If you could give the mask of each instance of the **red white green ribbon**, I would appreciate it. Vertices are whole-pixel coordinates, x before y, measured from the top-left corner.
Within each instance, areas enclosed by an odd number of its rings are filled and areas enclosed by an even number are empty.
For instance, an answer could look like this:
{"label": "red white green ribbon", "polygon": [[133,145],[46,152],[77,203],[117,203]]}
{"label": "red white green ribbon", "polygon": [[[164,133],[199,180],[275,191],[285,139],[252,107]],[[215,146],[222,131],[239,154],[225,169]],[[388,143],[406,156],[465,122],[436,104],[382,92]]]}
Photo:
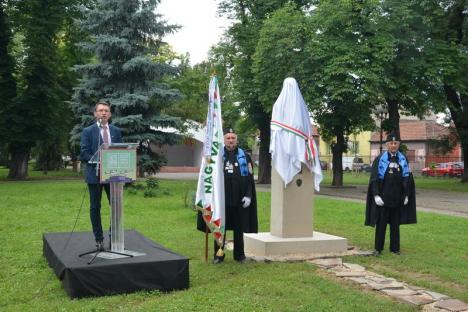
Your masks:
{"label": "red white green ribbon", "polygon": [[312,135],[308,135],[298,129],[292,127],[277,121],[272,120],[270,125],[274,125],[301,138],[304,139],[306,146],[306,152],[305,157],[307,161],[311,161],[315,166],[315,151],[314,146],[315,142]]}

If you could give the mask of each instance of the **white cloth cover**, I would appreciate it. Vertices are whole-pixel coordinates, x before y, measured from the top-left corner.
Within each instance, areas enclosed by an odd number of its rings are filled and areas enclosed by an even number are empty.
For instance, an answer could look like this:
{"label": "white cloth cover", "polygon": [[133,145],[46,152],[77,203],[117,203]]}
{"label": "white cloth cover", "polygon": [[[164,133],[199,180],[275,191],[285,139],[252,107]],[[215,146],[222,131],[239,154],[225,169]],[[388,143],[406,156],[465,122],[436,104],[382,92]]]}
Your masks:
{"label": "white cloth cover", "polygon": [[[294,176],[300,172],[302,164],[306,165],[309,170],[314,174],[315,189],[319,191],[321,182],[323,178],[318,155],[318,151],[312,135],[312,128],[309,113],[295,78],[285,78],[282,90],[273,107],[272,115],[271,132],[270,152],[272,156],[272,165],[280,175],[286,186],[293,180]],[[307,143],[312,142],[311,146],[313,159],[307,157]]]}

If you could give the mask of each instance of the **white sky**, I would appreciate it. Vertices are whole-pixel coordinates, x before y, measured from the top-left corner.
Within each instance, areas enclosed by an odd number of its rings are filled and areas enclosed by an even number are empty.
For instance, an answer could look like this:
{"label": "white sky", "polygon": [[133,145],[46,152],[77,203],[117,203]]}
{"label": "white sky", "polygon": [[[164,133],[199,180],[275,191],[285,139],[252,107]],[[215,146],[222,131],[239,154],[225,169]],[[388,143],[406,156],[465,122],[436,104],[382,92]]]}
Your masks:
{"label": "white sky", "polygon": [[174,49],[177,53],[190,53],[191,64],[195,64],[205,60],[209,49],[218,42],[222,34],[229,22],[227,19],[219,17],[217,13],[217,4],[215,0],[162,0],[156,9],[157,13],[162,14],[167,21],[171,24],[177,24],[183,26],[174,34],[166,37],[165,39]]}

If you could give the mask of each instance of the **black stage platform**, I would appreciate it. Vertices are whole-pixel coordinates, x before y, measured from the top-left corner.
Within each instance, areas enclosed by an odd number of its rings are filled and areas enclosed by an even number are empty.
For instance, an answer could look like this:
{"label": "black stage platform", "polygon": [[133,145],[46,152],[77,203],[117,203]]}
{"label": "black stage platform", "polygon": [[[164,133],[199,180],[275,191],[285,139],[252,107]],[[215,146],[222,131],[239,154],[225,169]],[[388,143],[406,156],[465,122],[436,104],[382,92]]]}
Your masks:
{"label": "black stage platform", "polygon": [[[138,232],[133,230],[127,230],[125,234],[125,249],[130,251],[139,253],[144,255],[114,259],[105,259],[98,256],[91,265],[86,264],[93,256],[87,255],[80,258],[78,255],[94,248],[94,239],[91,232],[74,232],[64,251],[66,245],[71,233],[43,233],[43,252],[50,266],[61,281],[67,293],[71,298],[78,298],[90,296],[99,296],[126,293],[142,290],[154,290],[169,291],[189,288],[189,262],[188,258],[175,253],[148,239]],[[109,236],[105,236],[107,245]]]}

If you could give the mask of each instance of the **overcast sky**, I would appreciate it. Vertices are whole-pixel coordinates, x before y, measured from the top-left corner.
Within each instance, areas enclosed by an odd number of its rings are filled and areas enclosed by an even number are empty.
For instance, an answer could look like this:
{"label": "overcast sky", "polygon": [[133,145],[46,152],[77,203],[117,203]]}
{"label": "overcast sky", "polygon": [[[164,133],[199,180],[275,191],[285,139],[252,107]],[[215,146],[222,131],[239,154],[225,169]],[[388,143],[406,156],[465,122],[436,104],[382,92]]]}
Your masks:
{"label": "overcast sky", "polygon": [[219,40],[223,32],[229,24],[228,20],[217,15],[217,5],[215,0],[162,0],[157,9],[157,13],[162,14],[167,21],[171,24],[177,24],[183,27],[178,32],[165,38],[168,43],[172,45],[175,51],[179,53],[190,53],[191,64],[196,64],[206,59],[209,48]]}

